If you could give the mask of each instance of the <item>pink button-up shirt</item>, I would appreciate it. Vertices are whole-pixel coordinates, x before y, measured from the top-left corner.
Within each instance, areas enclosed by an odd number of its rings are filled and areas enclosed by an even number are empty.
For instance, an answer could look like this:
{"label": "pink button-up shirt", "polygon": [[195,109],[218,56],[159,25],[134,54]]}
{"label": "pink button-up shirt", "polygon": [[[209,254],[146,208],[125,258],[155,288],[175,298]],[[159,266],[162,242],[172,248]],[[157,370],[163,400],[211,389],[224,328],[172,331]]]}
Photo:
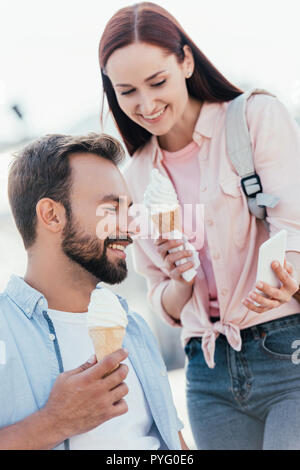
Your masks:
{"label": "pink button-up shirt", "polygon": [[[232,165],[226,151],[225,118],[228,102],[220,103],[204,102],[193,135],[193,140],[201,147],[198,155],[200,172],[199,203],[205,204],[205,225],[209,250],[211,254],[220,310],[220,321],[212,323],[209,317],[209,293],[207,281],[200,266],[195,280],[192,297],[185,305],[181,313],[182,335],[183,346],[187,343],[191,337],[202,337],[202,347],[208,367],[214,367],[215,341],[220,333],[225,335],[230,345],[236,350],[241,350],[241,341],[240,330],[261,323],[300,312],[300,305],[294,297],[287,303],[261,314],[250,310],[240,302],[255,287],[259,246],[270,237],[262,221],[256,219],[249,211],[246,198],[241,188],[240,179]],[[261,179],[264,192],[274,194],[281,199],[275,208],[267,210],[271,236],[284,228],[288,231],[287,251],[300,251],[300,135],[299,128],[282,103],[276,98],[266,95],[255,95],[249,98],[247,106],[247,118],[253,149],[255,168]],[[162,305],[162,294],[170,279],[152,239],[137,239],[134,243],[134,260],[136,270],[146,277],[149,289],[148,296],[153,310],[160,313],[169,324],[177,325],[164,309]],[[135,153],[124,173],[135,203],[142,204],[144,192],[149,182],[151,170],[156,167],[163,175],[168,176],[162,163],[163,155],[154,136],[149,142]],[[186,184],[194,184],[191,180]]]}
{"label": "pink button-up shirt", "polygon": [[[219,317],[219,306],[217,296],[217,289],[211,260],[211,256],[208,245],[205,225],[204,220],[204,211],[203,206],[199,206],[199,188],[201,185],[201,180],[199,160],[199,154],[201,147],[194,140],[180,151],[170,152],[163,150],[163,158],[162,162],[168,173],[176,191],[180,206],[187,210],[182,211],[183,225],[183,230],[189,242],[193,245],[197,252],[202,269],[207,281],[209,297],[209,313],[210,317]],[[193,184],[187,184],[187,181],[193,181]]]}

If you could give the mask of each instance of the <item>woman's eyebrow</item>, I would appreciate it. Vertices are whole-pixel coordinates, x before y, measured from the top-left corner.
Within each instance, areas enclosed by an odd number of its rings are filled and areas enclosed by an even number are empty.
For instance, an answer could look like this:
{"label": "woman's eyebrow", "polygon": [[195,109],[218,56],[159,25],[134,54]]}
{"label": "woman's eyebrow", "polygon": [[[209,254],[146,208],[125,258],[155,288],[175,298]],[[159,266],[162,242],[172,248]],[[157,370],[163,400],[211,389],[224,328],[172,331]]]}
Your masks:
{"label": "woman's eyebrow", "polygon": [[[164,72],[167,72],[164,70],[160,71],[159,71],[149,77],[144,80],[146,82],[151,80],[157,76],[158,75]],[[117,84],[114,86],[125,87],[129,87],[133,85],[128,84]]]}

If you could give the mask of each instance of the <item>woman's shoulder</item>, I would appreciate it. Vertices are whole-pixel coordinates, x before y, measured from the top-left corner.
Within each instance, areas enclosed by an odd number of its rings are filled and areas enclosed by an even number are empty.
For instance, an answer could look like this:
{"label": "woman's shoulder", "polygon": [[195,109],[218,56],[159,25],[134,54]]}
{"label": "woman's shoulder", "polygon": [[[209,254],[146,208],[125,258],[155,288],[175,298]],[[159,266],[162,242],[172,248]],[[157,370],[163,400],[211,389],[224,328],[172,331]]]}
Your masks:
{"label": "woman's shoulder", "polygon": [[250,119],[254,119],[264,114],[282,109],[284,106],[278,98],[274,95],[269,94],[265,94],[260,93],[260,94],[252,94],[248,100],[247,109],[247,114]]}
{"label": "woman's shoulder", "polygon": [[126,164],[123,170],[124,177],[128,180],[144,171],[147,172],[152,166],[152,158],[153,146],[151,140],[144,145],[135,151]]}
{"label": "woman's shoulder", "polygon": [[134,200],[134,202],[139,202],[149,182],[151,171],[153,167],[152,158],[153,147],[149,141],[144,146],[137,150],[129,160],[126,165],[122,170],[122,172]]}
{"label": "woman's shoulder", "polygon": [[275,95],[259,94],[255,94],[250,97],[247,104],[246,111],[247,120],[250,132],[253,138],[266,132],[278,132],[280,136],[283,122],[287,123],[292,122],[292,116],[286,106]]}

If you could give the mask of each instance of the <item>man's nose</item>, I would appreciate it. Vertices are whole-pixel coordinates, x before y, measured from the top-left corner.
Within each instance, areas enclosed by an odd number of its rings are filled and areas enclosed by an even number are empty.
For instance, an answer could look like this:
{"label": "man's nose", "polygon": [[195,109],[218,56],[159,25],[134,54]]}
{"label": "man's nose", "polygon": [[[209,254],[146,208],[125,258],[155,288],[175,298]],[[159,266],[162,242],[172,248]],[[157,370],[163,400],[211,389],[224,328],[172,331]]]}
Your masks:
{"label": "man's nose", "polygon": [[119,214],[118,223],[118,232],[121,236],[121,238],[125,238],[134,236],[136,233],[135,227],[134,220],[135,217],[130,214],[130,209],[125,211],[125,210],[120,212]]}
{"label": "man's nose", "polygon": [[128,229],[130,221],[129,220],[128,214],[128,210],[124,210],[124,209],[119,211],[119,214],[117,222],[117,226],[118,232],[121,236],[123,238],[127,238],[128,234]]}

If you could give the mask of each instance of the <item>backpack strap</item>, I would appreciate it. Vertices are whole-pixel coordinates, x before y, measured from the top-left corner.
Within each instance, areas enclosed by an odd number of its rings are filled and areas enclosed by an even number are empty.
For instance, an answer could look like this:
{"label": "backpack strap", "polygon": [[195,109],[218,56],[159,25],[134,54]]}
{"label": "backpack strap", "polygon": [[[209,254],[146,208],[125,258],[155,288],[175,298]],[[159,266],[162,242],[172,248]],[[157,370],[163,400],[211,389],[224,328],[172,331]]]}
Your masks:
{"label": "backpack strap", "polygon": [[264,193],[259,176],[255,171],[253,157],[251,140],[246,118],[246,110],[247,100],[254,94],[265,94],[275,96],[265,90],[253,88],[233,99],[228,106],[226,116],[226,130],[227,152],[234,167],[241,178],[241,184],[243,191],[246,195],[250,212],[258,219],[266,219],[266,207],[274,207],[279,203],[279,198],[274,195]]}

